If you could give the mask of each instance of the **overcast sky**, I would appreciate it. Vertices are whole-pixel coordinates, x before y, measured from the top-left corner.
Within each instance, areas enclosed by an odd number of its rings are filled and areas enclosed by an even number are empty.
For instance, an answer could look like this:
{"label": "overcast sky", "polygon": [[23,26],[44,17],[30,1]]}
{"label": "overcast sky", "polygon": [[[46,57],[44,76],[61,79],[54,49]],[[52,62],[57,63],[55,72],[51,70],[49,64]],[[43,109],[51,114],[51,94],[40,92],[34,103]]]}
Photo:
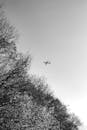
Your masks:
{"label": "overcast sky", "polygon": [[[70,106],[71,111],[75,112],[75,114],[79,116],[86,126],[87,124],[86,120],[87,116],[87,0],[2,0],[6,2],[5,3],[4,7],[6,11],[6,14],[11,22],[16,27],[20,34],[18,49],[23,52],[25,52],[29,51],[31,54],[33,58],[31,68],[31,72],[38,75],[39,76],[45,76],[49,85],[54,93],[55,96],[61,99],[65,104]],[[47,66],[44,65],[43,61],[47,59],[50,60],[51,64]]]}

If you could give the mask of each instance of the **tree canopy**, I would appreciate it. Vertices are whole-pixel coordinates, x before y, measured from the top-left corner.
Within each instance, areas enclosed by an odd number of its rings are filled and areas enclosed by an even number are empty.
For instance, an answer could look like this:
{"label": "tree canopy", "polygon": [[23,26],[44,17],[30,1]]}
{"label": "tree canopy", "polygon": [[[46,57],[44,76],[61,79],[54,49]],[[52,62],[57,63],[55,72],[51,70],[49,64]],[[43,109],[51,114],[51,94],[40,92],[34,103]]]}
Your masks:
{"label": "tree canopy", "polygon": [[79,130],[79,125],[81,125],[80,121],[75,115],[71,114],[69,114],[67,108],[59,99],[54,97],[50,91],[49,93],[49,85],[45,82],[39,78],[35,78],[35,77],[28,74],[28,69],[31,63],[31,56],[29,55],[27,56],[17,51],[16,44],[17,41],[14,39],[16,39],[15,28],[11,25],[10,24],[7,19],[3,14],[4,13],[0,13],[0,130]]}

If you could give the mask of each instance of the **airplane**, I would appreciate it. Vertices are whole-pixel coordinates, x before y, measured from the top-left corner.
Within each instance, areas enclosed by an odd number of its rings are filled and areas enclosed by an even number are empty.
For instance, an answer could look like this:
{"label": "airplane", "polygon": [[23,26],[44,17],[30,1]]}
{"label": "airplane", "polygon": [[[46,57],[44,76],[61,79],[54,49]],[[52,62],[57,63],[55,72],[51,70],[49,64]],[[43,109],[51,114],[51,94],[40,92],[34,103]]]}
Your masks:
{"label": "airplane", "polygon": [[42,62],[46,65],[51,64],[51,62],[49,61],[44,61]]}

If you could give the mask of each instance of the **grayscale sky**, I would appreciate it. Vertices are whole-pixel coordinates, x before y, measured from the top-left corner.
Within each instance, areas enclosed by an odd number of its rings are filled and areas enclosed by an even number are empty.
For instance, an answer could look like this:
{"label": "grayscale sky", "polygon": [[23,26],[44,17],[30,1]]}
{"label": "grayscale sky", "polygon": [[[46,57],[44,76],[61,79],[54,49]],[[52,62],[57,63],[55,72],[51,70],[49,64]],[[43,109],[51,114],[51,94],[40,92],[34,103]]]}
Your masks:
{"label": "grayscale sky", "polygon": [[[86,122],[87,114],[87,60],[87,0],[3,0],[5,11],[6,9],[6,14],[8,17],[10,21],[18,30],[20,34],[19,43],[17,46],[20,51],[25,52],[29,51],[31,54],[33,58],[31,68],[31,72],[38,75],[39,76],[45,76],[49,85],[53,91],[56,96],[67,105],[69,105],[69,107],[74,113],[80,117],[83,122],[87,125],[87,120]],[[51,62],[52,63],[47,66],[45,66],[43,62],[43,61],[47,59],[51,61]]]}

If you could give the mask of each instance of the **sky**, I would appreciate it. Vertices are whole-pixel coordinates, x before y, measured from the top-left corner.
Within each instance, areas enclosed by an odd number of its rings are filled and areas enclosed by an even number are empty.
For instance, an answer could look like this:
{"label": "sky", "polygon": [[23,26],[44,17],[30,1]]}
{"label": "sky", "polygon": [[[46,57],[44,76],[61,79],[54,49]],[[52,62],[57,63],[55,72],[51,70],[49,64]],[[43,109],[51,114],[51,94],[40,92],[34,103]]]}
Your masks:
{"label": "sky", "polygon": [[[67,105],[69,105],[69,109],[77,115],[86,126],[87,124],[86,120],[87,116],[87,103],[86,105],[87,97],[87,43],[87,0],[4,0],[0,2],[5,4],[3,5],[4,9],[7,16],[11,23],[15,26],[18,31],[20,35],[19,40],[17,44],[18,50],[24,53],[29,52],[30,53],[32,57],[32,61],[31,68],[29,72],[30,73],[45,77],[50,88],[53,91],[54,95]],[[43,62],[43,61],[48,60],[52,63],[46,66],[45,66]]]}

